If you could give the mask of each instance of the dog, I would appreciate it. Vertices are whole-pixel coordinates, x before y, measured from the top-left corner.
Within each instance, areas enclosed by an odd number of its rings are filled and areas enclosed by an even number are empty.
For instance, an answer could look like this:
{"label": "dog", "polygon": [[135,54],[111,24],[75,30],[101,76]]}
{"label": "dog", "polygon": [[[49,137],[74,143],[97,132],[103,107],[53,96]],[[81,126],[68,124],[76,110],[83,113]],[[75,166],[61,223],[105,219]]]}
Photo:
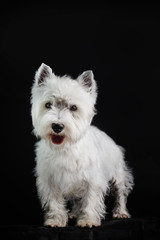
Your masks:
{"label": "dog", "polygon": [[[31,93],[31,111],[34,135],[40,139],[36,144],[35,150],[36,158],[36,165],[35,170],[37,191],[44,213],[44,225],[54,227],[66,227],[69,218],[75,218],[77,227],[87,227],[100,226],[102,219],[104,219],[106,214],[105,197],[109,195],[112,190],[115,196],[115,203],[113,209],[113,218],[129,218],[130,216],[126,206],[127,197],[133,188],[134,183],[132,172],[124,159],[124,151],[122,147],[117,145],[108,135],[91,124],[93,118],[96,113],[95,105],[97,97],[97,85],[92,71],[86,71],[81,74],[74,80],[69,75],[59,76],[55,75],[50,67],[42,63],[35,75]],[[69,200],[72,204],[70,211],[66,208]]]}

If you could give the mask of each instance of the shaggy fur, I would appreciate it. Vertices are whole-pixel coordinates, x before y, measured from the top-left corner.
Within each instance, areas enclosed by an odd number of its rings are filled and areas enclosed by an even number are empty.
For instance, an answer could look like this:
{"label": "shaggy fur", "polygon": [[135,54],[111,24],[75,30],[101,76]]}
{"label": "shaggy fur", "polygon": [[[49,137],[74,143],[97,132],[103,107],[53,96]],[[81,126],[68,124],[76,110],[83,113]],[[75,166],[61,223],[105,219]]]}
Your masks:
{"label": "shaggy fur", "polygon": [[[31,103],[32,105],[32,117],[35,135],[41,139],[36,145],[36,182],[38,191],[42,206],[45,211],[45,216],[44,225],[48,225],[52,227],[63,227],[67,225],[68,217],[77,219],[77,226],[86,227],[99,226],[106,213],[106,208],[104,202],[105,196],[110,192],[110,183],[113,183],[116,196],[115,206],[113,210],[113,217],[118,218],[126,218],[130,217],[126,205],[127,197],[133,186],[133,177],[124,160],[123,149],[114,142],[107,134],[90,124],[95,113],[95,106],[97,95],[97,88],[92,71],[83,72],[78,78],[74,80],[67,75],[60,77],[55,75],[49,66],[42,64],[36,73],[32,91]],[[67,201],[72,201],[72,211],[70,212],[66,209]]]}

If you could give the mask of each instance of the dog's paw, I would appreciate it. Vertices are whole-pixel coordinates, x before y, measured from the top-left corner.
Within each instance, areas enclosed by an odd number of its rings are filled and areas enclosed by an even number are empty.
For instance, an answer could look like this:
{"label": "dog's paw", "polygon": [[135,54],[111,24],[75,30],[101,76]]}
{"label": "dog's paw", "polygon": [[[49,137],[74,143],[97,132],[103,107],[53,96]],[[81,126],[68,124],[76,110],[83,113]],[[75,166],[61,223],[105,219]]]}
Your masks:
{"label": "dog's paw", "polygon": [[71,212],[71,214],[70,212],[68,216],[69,218],[70,219],[76,219],[77,217],[77,215]]}
{"label": "dog's paw", "polygon": [[83,219],[85,220],[81,219],[79,220],[78,221],[76,226],[79,227],[83,228],[86,227],[90,228],[95,227],[97,227],[101,225],[101,223],[95,221],[89,220]]}
{"label": "dog's paw", "polygon": [[113,218],[121,219],[126,218],[124,219],[128,218],[131,218],[131,215],[128,213],[114,213],[113,216]]}
{"label": "dog's paw", "polygon": [[68,222],[62,221],[61,221],[54,219],[48,219],[44,222],[44,226],[53,227],[66,227],[67,223]]}

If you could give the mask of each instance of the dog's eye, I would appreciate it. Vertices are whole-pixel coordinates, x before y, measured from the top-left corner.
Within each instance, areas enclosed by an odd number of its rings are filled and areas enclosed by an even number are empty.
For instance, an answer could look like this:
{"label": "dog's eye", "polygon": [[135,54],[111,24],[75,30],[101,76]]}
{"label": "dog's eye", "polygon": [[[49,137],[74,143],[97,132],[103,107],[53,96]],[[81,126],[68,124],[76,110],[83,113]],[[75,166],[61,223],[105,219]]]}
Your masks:
{"label": "dog's eye", "polygon": [[46,108],[49,109],[50,109],[52,104],[49,102],[48,101],[45,105]]}
{"label": "dog's eye", "polygon": [[72,105],[70,108],[71,111],[76,111],[77,110],[77,106],[76,105]]}

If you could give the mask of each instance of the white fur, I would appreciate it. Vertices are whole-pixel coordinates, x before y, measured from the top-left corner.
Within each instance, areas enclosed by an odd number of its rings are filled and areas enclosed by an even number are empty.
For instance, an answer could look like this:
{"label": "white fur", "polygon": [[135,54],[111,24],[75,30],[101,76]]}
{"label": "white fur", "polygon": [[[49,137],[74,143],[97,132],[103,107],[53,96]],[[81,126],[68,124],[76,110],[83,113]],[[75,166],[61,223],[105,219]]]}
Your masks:
{"label": "white fur", "polygon": [[[105,195],[109,193],[111,182],[116,191],[116,200],[115,207],[113,211],[113,217],[130,217],[126,207],[126,199],[133,186],[133,177],[124,160],[122,148],[115,143],[108,135],[90,124],[95,113],[94,105],[96,101],[97,93],[96,83],[94,79],[92,71],[83,72],[75,81],[68,76],[59,77],[52,73],[51,68],[44,64],[42,64],[36,74],[34,83],[32,89],[32,96],[31,100],[32,106],[32,117],[35,135],[42,139],[36,144],[36,166],[35,170],[37,179],[37,187],[42,206],[45,211],[45,225],[56,226],[67,226],[68,216],[77,218],[77,225],[82,227],[89,226],[99,226],[106,213],[106,208],[104,202]],[[61,133],[57,134],[65,136],[64,141],[60,144],[54,144],[51,140],[50,134],[53,134],[52,123],[64,124],[64,128]],[[72,212],[68,213],[66,206],[68,199],[73,202]],[[77,111],[71,111],[69,107],[73,105],[77,105]],[[50,109],[46,109],[45,105],[46,101],[52,104]]]}

